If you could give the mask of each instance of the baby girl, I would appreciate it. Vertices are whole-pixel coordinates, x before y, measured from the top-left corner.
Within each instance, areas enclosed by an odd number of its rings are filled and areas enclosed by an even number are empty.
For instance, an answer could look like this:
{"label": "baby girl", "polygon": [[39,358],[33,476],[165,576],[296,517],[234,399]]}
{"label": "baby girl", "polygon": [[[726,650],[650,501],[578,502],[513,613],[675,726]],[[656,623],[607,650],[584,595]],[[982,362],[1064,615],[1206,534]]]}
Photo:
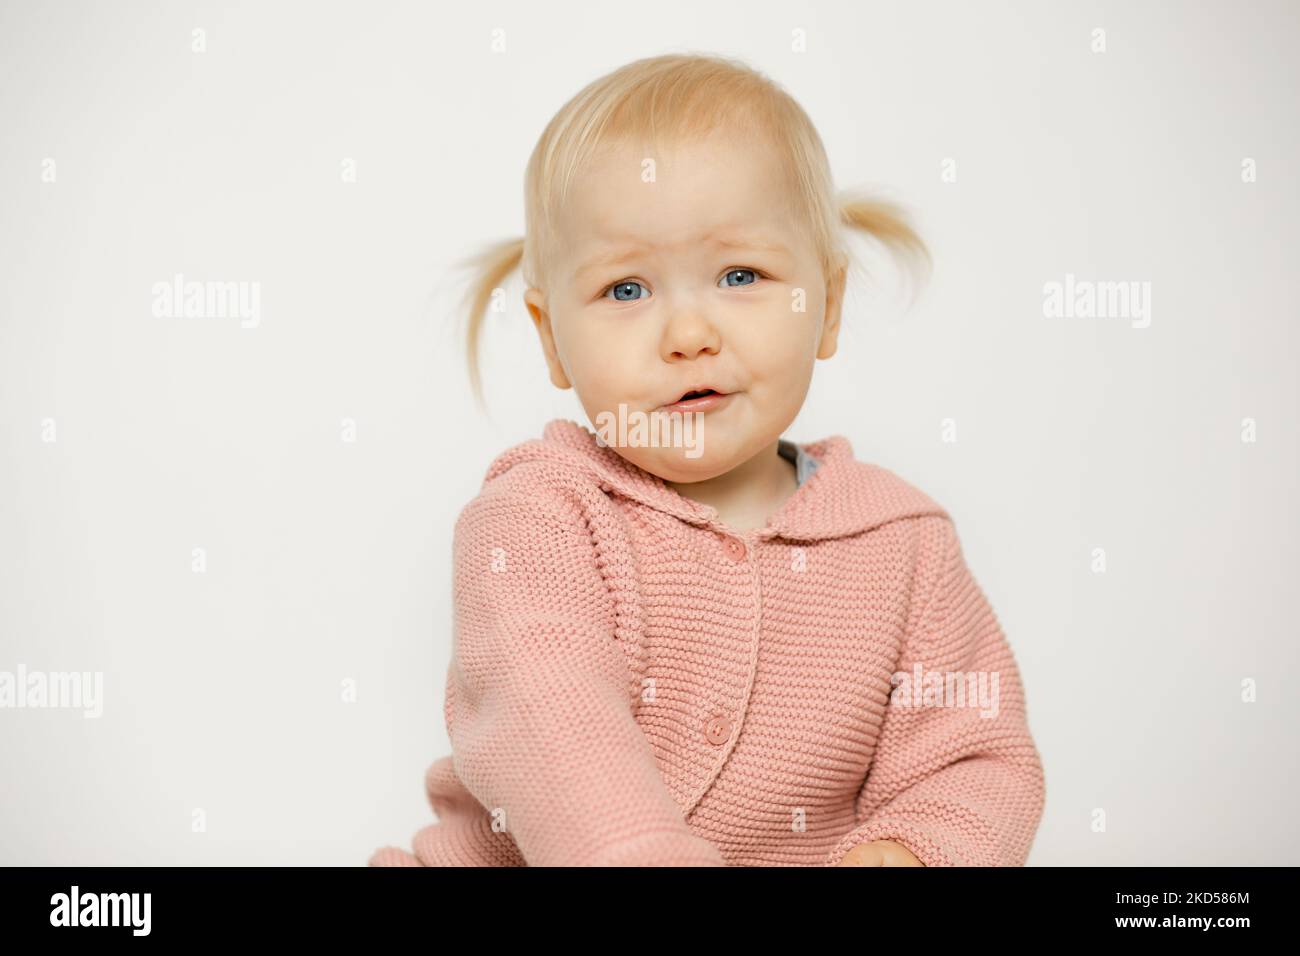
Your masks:
{"label": "baby girl", "polygon": [[909,263],[925,257],[925,246],[891,204],[836,193],[821,139],[802,108],[773,82],[739,62],[715,56],[667,55],[634,62],[588,85],[546,127],[526,167],[526,236],[495,246],[480,258],[467,344],[474,394],[479,323],[505,280],[518,266],[552,384],[575,393],[599,434],[563,418],[497,457],[454,527],[453,644],[443,709],[453,752],[428,769],[424,785],[437,820],[414,834],[412,852],[390,845],[374,852],[370,865],[1018,866],[1024,864],[1042,814],[1046,787],[1015,659],[992,609],[966,564],[952,518],[927,495],[883,467],[859,461],[842,435],[798,445],[782,437],[808,393],[815,361],[835,355],[849,257],[845,229],[857,230]]}

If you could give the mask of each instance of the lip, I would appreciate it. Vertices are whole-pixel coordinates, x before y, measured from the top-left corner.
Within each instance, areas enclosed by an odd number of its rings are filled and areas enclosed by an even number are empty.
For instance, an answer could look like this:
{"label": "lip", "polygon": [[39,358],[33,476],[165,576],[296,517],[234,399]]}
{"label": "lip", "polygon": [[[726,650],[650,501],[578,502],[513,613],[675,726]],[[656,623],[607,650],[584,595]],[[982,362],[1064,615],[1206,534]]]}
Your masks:
{"label": "lip", "polygon": [[729,402],[735,393],[716,393],[679,401],[660,406],[658,410],[666,412],[679,412],[684,413],[705,412],[714,410],[724,406]]}

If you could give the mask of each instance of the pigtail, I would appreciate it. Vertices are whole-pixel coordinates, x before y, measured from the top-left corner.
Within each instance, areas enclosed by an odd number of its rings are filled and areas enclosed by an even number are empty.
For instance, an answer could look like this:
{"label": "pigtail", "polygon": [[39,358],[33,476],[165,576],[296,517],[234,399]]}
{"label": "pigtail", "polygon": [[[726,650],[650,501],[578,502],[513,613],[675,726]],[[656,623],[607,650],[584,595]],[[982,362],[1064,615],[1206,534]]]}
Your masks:
{"label": "pigtail", "polygon": [[471,271],[471,281],[463,301],[468,317],[466,337],[467,358],[472,392],[479,406],[484,407],[478,358],[480,337],[486,313],[507,278],[519,265],[523,257],[524,238],[515,238],[494,243],[460,263],[461,267]]}
{"label": "pigtail", "polygon": [[909,223],[901,207],[894,203],[862,192],[841,192],[838,198],[841,223],[848,228],[863,233],[879,242],[902,268],[905,279],[910,278],[909,287],[914,290],[929,277],[934,263],[925,243]]}

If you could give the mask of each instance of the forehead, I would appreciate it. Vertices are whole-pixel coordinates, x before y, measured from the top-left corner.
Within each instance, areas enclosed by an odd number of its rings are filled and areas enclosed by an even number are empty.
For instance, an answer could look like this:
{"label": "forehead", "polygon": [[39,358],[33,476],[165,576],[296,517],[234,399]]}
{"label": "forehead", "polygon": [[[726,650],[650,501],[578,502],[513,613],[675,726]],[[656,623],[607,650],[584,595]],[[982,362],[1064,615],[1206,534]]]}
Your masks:
{"label": "forehead", "polygon": [[718,239],[763,238],[774,240],[790,238],[790,190],[780,162],[771,149],[746,144],[736,135],[719,133],[703,141],[694,141],[661,149],[624,144],[607,147],[594,154],[574,178],[566,204],[555,224],[567,251],[578,254],[614,244],[674,247]]}

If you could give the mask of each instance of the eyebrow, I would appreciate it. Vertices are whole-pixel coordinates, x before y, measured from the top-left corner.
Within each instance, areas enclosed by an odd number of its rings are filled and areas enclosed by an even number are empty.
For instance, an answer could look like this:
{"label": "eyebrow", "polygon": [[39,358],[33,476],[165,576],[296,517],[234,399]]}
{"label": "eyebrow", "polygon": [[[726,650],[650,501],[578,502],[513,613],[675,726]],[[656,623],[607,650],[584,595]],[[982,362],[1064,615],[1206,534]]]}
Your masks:
{"label": "eyebrow", "polygon": [[[594,255],[579,265],[572,275],[575,281],[588,272],[601,267],[616,265],[654,248],[654,244],[645,242],[635,241]],[[710,234],[703,237],[705,242],[721,248],[758,250],[781,254],[790,255],[789,249],[784,244],[738,235],[726,235]]]}

